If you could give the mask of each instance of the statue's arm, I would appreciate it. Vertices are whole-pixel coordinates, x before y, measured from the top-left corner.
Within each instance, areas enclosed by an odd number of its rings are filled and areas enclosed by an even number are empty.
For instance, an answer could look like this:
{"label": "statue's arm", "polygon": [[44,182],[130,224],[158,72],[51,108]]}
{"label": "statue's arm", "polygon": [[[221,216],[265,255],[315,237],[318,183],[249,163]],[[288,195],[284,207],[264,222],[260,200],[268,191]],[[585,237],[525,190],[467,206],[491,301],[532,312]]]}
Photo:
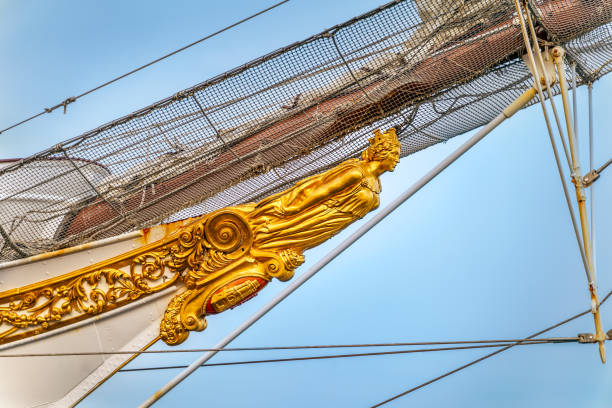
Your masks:
{"label": "statue's arm", "polygon": [[[283,206],[282,211],[288,215],[296,214],[324,201],[336,194],[361,182],[363,178],[363,172],[359,167],[355,166],[340,172],[333,172],[330,174],[323,174],[320,180],[298,191],[290,192],[281,199]],[[292,197],[288,202],[283,202],[285,197]]]}

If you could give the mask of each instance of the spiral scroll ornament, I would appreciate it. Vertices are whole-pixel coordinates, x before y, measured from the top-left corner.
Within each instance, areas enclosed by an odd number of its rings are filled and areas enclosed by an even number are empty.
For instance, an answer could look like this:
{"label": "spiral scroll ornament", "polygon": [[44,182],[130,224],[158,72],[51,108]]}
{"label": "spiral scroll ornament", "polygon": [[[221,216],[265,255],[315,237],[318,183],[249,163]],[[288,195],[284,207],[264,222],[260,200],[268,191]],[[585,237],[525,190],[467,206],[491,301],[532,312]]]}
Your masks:
{"label": "spiral scroll ornament", "polygon": [[236,212],[232,211],[223,210],[212,214],[205,225],[205,231],[206,239],[214,249],[224,252],[228,254],[237,251],[237,255],[241,255],[249,250],[252,243],[252,234],[251,229],[246,219]]}

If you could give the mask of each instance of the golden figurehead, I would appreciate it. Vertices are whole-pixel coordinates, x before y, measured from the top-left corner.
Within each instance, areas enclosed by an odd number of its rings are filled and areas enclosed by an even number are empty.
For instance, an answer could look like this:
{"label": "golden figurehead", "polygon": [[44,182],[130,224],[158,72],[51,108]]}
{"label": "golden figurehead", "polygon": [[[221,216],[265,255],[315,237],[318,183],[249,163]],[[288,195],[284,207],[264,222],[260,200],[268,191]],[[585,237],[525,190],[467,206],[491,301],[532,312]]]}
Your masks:
{"label": "golden figurehead", "polygon": [[175,285],[184,285],[183,290],[171,299],[160,325],[160,336],[167,344],[178,344],[184,341],[192,330],[201,331],[207,326],[205,315],[219,313],[249,300],[273,278],[283,281],[290,280],[296,268],[304,262],[304,251],[320,244],[335,235],[350,224],[378,207],[381,188],[379,178],[382,173],[393,170],[399,159],[400,148],[395,129],[382,133],[377,130],[360,159],[350,159],[327,171],[304,179],[291,188],[260,201],[223,209],[206,214],[174,233],[152,243],[136,248],[107,260],[46,280],[0,293],[0,344],[18,340],[62,327],[115,309]]}
{"label": "golden figurehead", "polygon": [[185,271],[184,279],[187,289],[173,298],[166,312],[160,328],[161,337],[167,344],[179,344],[186,339],[190,330],[203,330],[206,326],[205,315],[224,311],[250,299],[273,278],[285,281],[292,277],[295,269],[304,262],[303,252],[327,240],[355,221],[378,207],[381,188],[379,178],[384,172],[393,171],[399,160],[400,146],[395,129],[391,128],[386,132],[375,131],[369,146],[362,154],[360,159],[350,159],[327,171],[304,179],[291,188],[254,203],[225,208],[206,215],[180,233],[177,242],[170,248],[171,260],[167,262],[170,268]]}

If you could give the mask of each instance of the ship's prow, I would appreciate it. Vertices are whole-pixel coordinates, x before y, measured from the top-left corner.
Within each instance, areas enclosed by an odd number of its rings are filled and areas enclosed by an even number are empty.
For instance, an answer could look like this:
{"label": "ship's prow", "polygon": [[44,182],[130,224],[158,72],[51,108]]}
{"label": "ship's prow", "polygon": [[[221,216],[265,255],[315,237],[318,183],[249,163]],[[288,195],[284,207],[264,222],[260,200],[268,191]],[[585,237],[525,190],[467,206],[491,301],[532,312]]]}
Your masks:
{"label": "ship's prow", "polygon": [[[4,407],[70,406],[79,401],[134,354],[103,354],[116,352],[139,350],[156,339],[159,333],[159,324],[169,300],[178,288],[173,283],[157,285],[135,282],[142,277],[128,261],[121,269],[108,267],[118,256],[150,246],[171,235],[191,220],[187,220],[163,225],[36,256],[0,264],[0,311],[2,319],[0,325],[0,355],[36,355],[22,358],[3,358],[0,391]],[[73,355],[56,356],[63,353],[77,353]],[[166,278],[160,275],[160,282]]]}

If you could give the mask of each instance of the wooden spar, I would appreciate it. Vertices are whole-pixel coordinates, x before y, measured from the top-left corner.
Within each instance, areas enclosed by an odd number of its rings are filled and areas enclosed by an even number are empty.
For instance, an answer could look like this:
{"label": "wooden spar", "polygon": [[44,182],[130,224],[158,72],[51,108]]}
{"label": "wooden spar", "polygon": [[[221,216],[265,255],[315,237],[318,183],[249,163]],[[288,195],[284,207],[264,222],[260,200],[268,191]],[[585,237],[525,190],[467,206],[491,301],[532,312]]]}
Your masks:
{"label": "wooden spar", "polygon": [[[116,235],[132,228],[133,223],[145,222],[152,218],[152,214],[163,214],[173,211],[172,202],[190,202],[203,191],[213,192],[243,179],[258,174],[254,170],[259,163],[258,154],[265,154],[269,162],[279,165],[302,154],[305,146],[321,145],[381,118],[381,109],[387,116],[439,91],[472,78],[475,72],[481,72],[511,56],[522,46],[519,27],[513,23],[513,15],[507,15],[502,23],[498,22],[482,30],[472,38],[484,37],[486,41],[469,41],[455,47],[441,50],[417,64],[409,73],[394,81],[397,85],[393,90],[382,93],[383,79],[347,93],[321,102],[274,124],[232,145],[230,150],[221,153],[212,161],[199,164],[181,174],[155,185],[155,193],[149,190],[132,194],[123,201],[122,210],[130,216],[131,224],[117,222],[115,210],[108,204],[98,199],[75,214],[67,215],[56,235],[56,239],[65,240],[85,233],[94,226],[107,223],[108,227],[102,234],[92,237],[98,239]],[[612,15],[612,4],[603,4],[599,14],[595,14],[579,0],[570,0],[563,2],[548,2],[537,7],[543,23],[546,27],[559,28],[577,35],[596,26],[604,16]],[[300,132],[300,143],[295,146],[284,144],[282,149],[265,149],[281,142],[294,132]],[[363,98],[363,92],[379,96],[371,103],[355,105],[350,103]],[[336,112],[337,116],[334,122],[319,121],[320,114]]]}

